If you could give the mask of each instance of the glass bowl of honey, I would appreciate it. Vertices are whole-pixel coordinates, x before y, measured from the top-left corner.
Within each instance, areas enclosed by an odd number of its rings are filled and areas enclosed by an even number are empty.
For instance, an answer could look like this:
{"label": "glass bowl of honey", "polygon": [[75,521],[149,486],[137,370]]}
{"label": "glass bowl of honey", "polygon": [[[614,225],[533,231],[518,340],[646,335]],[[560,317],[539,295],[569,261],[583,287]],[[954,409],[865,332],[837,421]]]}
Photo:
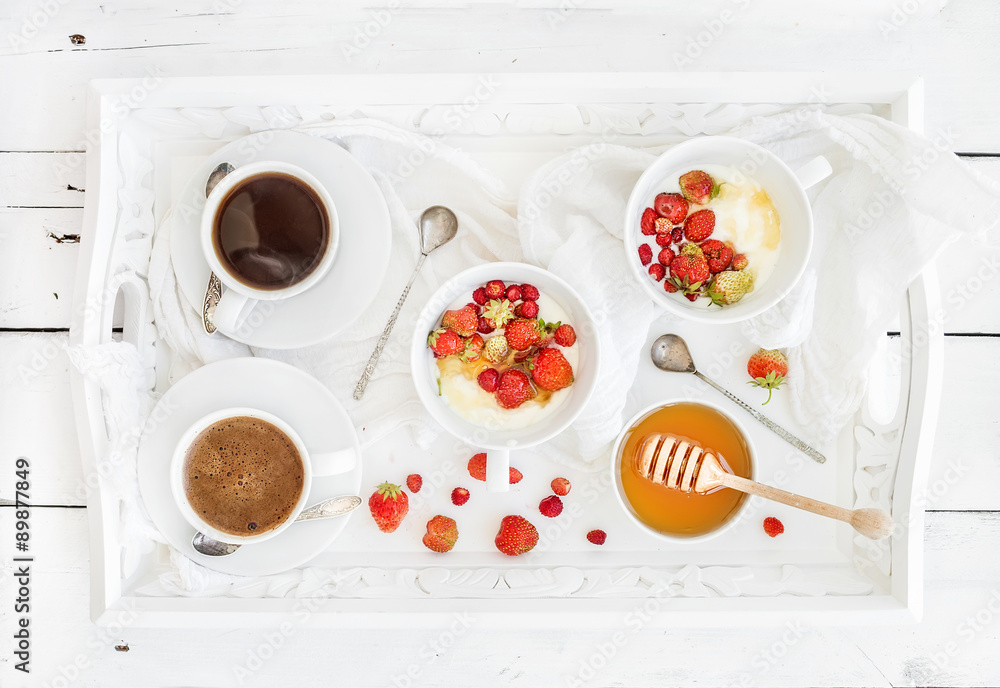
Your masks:
{"label": "glass bowl of honey", "polygon": [[713,403],[677,400],[657,403],[641,411],[629,421],[615,443],[611,465],[612,478],[620,504],[632,520],[643,529],[674,542],[695,543],[717,536],[735,524],[749,503],[749,495],[724,487],[704,494],[688,493],[655,483],[642,476],[637,465],[640,446],[644,438],[653,433],[666,433],[699,445],[717,455],[734,474],[750,479],[756,477],[756,457],[748,434],[742,425]]}

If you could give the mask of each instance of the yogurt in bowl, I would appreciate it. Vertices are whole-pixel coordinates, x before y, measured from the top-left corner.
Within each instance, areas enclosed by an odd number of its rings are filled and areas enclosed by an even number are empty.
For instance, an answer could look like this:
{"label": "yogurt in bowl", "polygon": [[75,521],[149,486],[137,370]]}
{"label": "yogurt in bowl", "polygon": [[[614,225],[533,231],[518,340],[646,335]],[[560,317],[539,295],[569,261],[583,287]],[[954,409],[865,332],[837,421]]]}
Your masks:
{"label": "yogurt in bowl", "polygon": [[[522,263],[488,263],[465,270],[442,285],[426,304],[416,322],[411,349],[411,368],[418,397],[434,419],[445,429],[468,444],[487,450],[487,489],[498,492],[508,490],[509,452],[541,443],[563,431],[580,414],[596,387],[600,354],[597,327],[585,303],[567,283],[546,270]],[[467,334],[465,315],[451,315],[460,341],[442,331],[432,343],[431,336],[443,329],[445,311],[459,311],[471,301],[482,310],[481,317],[497,316],[489,298],[484,304],[473,300],[472,293],[494,279],[503,282],[505,286],[530,284],[541,292],[535,301],[539,312],[533,316],[523,313],[490,331]],[[560,345],[556,340],[556,331],[544,326],[535,340],[525,326],[513,333],[510,324],[515,320],[531,320],[540,318],[549,323],[572,324],[576,337],[571,346]],[[497,387],[482,384],[478,377],[488,368],[497,372]],[[505,395],[500,387],[507,372],[517,384],[509,390],[522,395]],[[505,350],[495,343],[502,329],[504,339],[511,338]],[[472,353],[462,358],[468,347]]]}
{"label": "yogurt in bowl", "polygon": [[[646,170],[634,187],[626,208],[624,245],[633,274],[656,302],[679,317],[706,323],[732,323],[750,318],[773,306],[793,289],[804,271],[811,252],[813,233],[812,213],[804,189],[829,175],[831,169],[824,157],[816,158],[796,173],[770,152],[752,143],[735,138],[710,136],[690,140],[672,147]],[[692,182],[689,175],[705,180],[703,189]],[[673,197],[677,203],[661,202],[660,195]]]}
{"label": "yogurt in bowl", "polygon": [[[440,394],[452,412],[470,422],[484,428],[496,428],[519,429],[541,422],[555,413],[568,402],[569,388],[553,391],[535,388],[535,396],[511,410],[499,406],[493,393],[486,391],[478,381],[478,376],[488,369],[502,370],[523,368],[522,363],[528,363],[529,357],[518,363],[518,351],[510,350],[502,362],[495,365],[481,356],[472,361],[465,360],[459,355],[428,359],[432,367],[431,376],[437,381]],[[541,294],[536,302],[546,322],[572,325],[569,314],[547,294]],[[559,346],[555,341],[553,331],[553,340],[548,346],[556,346],[574,372],[579,367],[580,357],[578,343],[568,347]],[[467,304],[459,299],[450,305],[449,310],[458,310]],[[484,344],[500,334],[496,330],[483,336]]]}

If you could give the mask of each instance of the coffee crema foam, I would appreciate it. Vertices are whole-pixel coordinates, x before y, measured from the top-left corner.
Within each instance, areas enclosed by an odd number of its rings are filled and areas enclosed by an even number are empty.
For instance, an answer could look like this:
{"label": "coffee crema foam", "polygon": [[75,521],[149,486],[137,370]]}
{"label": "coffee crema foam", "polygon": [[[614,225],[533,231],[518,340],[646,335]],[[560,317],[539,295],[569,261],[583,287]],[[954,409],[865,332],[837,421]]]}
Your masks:
{"label": "coffee crema foam", "polygon": [[224,533],[241,536],[260,535],[278,527],[290,517],[301,497],[304,483],[303,460],[294,443],[281,429],[264,420],[248,416],[237,416],[216,421],[197,436],[186,453],[183,470],[183,486],[189,504],[204,522]]}

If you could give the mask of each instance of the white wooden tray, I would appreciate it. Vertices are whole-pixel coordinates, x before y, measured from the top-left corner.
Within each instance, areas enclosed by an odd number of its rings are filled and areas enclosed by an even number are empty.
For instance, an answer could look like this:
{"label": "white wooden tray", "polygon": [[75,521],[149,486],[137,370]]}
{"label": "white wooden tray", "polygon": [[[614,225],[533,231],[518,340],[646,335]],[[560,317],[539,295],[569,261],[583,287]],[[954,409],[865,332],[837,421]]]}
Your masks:
{"label": "white wooden tray", "polygon": [[[523,456],[525,481],[505,499],[464,513],[472,545],[440,558],[418,543],[424,521],[448,502],[445,492],[412,513],[403,529],[381,540],[367,517],[354,518],[340,538],[305,571],[297,570],[266,585],[232,586],[211,597],[188,598],[155,593],[155,581],[167,554],[163,546],[144,552],[126,551],[119,542],[119,501],[98,468],[108,442],[101,391],[72,370],[73,395],[85,474],[96,487],[87,495],[91,534],[92,616],[100,623],[114,623],[122,610],[131,610],[141,625],[274,625],[286,620],[337,627],[450,624],[456,612],[476,613],[479,623],[510,626],[641,626],[762,624],[794,617],[820,623],[899,622],[921,616],[923,512],[919,497],[926,482],[941,380],[941,334],[928,324],[938,293],[935,274],[929,271],[913,283],[901,308],[893,366],[876,365],[868,400],[822,466],[796,460],[793,452],[762,428],[753,429],[763,479],[785,473],[796,491],[837,503],[890,508],[901,532],[877,547],[838,526],[811,520],[772,541],[762,534],[757,517],[700,546],[666,546],[630,525],[608,491],[606,471],[597,475],[564,471],[539,455]],[[70,343],[92,345],[111,340],[116,297],[124,298],[124,338],[139,347],[147,363],[151,388],[164,389],[157,375],[158,350],[144,277],[152,233],[187,173],[208,154],[263,122],[277,128],[296,128],[337,118],[372,117],[440,138],[461,148],[517,189],[526,174],[559,153],[593,141],[615,120],[616,142],[644,146],[724,131],[747,118],[804,105],[874,113],[920,131],[923,87],[917,78],[871,74],[649,74],[413,75],[192,78],[94,81],[89,89],[89,138],[85,220]],[[545,548],[513,561],[494,551],[490,526],[504,513],[532,513],[553,476],[569,476],[582,511],[541,526]],[[449,439],[417,465],[396,457],[414,453],[405,435],[385,440],[365,452],[365,485],[422,468],[425,476],[448,454]],[[680,394],[711,394],[642,364],[633,393],[639,406]],[[727,338],[661,321],[650,330],[649,341],[667,330],[689,338],[701,361],[724,360]],[[767,409],[785,427],[796,430],[780,393]],[[599,526],[612,534],[604,549],[587,545],[582,533]],[[737,365],[718,366],[724,384],[743,388]],[[459,465],[441,489],[472,482]],[[786,525],[799,517],[780,511]],[[334,390],[345,400],[352,390]]]}

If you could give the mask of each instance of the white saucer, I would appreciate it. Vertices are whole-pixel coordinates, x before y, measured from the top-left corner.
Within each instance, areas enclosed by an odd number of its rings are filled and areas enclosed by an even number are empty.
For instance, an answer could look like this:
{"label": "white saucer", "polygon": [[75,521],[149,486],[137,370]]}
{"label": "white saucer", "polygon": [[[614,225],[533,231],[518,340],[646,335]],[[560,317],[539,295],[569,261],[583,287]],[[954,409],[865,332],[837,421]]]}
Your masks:
{"label": "white saucer", "polygon": [[350,516],[297,523],[272,539],[244,546],[231,555],[214,558],[197,553],[190,544],[196,531],[182,516],[172,496],[169,484],[169,468],[173,451],[180,436],[192,423],[213,410],[236,406],[249,406],[275,414],[293,426],[309,448],[326,450],[354,447],[360,460],[352,472],[334,476],[314,477],[308,504],[343,494],[359,494],[362,468],[360,446],[355,429],[343,407],[321,383],[297,368],[274,360],[259,358],[236,358],[209,364],[187,375],[167,390],[152,413],[140,441],[137,468],[140,492],[150,518],[172,546],[201,565],[221,572],[242,575],[269,575],[300,566],[325,550],[345,527]]}
{"label": "white saucer", "polygon": [[241,336],[231,332],[222,333],[251,346],[280,349],[296,348],[324,341],[352,324],[368,306],[379,290],[389,262],[391,249],[391,222],[386,201],[374,179],[349,152],[327,139],[288,131],[274,131],[256,134],[231,142],[208,158],[185,186],[169,213],[171,258],[178,283],[185,298],[200,316],[210,270],[202,252],[199,235],[201,214],[205,203],[204,189],[208,176],[217,165],[227,161],[237,167],[252,161],[276,160],[296,165],[312,173],[331,195],[339,217],[341,235],[338,251],[329,273],[307,292],[273,303],[274,309],[262,322]]}

